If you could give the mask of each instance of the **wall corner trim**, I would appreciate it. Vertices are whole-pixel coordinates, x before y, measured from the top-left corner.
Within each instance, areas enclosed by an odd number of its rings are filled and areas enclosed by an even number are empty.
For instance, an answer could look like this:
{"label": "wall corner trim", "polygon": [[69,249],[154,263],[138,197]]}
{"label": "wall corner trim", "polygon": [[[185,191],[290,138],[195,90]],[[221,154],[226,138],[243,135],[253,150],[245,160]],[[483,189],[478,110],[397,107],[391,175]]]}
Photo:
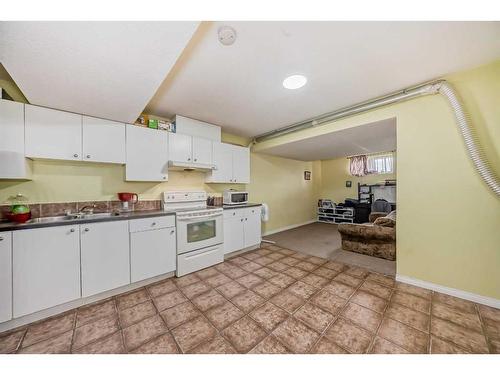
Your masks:
{"label": "wall corner trim", "polygon": [[468,292],[461,290],[448,287],[440,285],[398,274],[397,273],[396,278],[397,281],[442,293],[474,302],[495,308],[500,309],[500,300],[490,297],[488,297]]}
{"label": "wall corner trim", "polygon": [[313,223],[317,222],[316,218],[315,220],[311,220],[304,222],[283,227],[265,232],[264,234],[263,232],[263,236],[266,236],[270,235],[284,231]]}

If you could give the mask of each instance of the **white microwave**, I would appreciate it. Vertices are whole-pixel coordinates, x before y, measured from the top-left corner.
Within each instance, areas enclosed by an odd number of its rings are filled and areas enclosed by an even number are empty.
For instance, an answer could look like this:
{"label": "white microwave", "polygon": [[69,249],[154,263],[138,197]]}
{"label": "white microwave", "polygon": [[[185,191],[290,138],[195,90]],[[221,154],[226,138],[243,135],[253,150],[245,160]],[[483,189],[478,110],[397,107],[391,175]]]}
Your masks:
{"label": "white microwave", "polygon": [[244,192],[231,190],[228,190],[223,192],[223,204],[226,205],[240,205],[248,203],[248,192]]}

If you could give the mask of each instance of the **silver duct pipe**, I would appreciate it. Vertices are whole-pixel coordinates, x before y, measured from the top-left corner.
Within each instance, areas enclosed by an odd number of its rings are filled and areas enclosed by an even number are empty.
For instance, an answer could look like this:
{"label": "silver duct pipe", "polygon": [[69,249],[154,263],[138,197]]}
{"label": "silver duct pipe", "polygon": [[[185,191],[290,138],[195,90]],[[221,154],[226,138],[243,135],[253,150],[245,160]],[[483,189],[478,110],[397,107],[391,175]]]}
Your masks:
{"label": "silver duct pipe", "polygon": [[486,158],[470,121],[469,117],[455,91],[449,83],[444,80],[439,80],[417,86],[355,105],[322,115],[318,117],[265,133],[254,138],[254,142],[260,142],[294,132],[313,127],[329,122],[373,110],[381,107],[415,98],[421,96],[438,93],[444,96],[448,101],[454,113],[456,121],[465,144],[469,156],[476,170],[488,187],[500,198],[500,182],[498,176],[491,168]]}

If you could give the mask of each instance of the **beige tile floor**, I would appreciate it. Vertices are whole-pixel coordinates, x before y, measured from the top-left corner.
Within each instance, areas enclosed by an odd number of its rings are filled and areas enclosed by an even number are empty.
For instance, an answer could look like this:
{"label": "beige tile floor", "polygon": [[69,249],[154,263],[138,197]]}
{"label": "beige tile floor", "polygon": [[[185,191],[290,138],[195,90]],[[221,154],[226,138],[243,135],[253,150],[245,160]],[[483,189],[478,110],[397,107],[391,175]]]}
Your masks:
{"label": "beige tile floor", "polygon": [[179,278],[172,278],[8,332],[0,334],[0,353],[500,353],[500,310],[495,309],[397,282],[393,278],[364,269],[274,246],[268,246],[231,259],[213,267]]}

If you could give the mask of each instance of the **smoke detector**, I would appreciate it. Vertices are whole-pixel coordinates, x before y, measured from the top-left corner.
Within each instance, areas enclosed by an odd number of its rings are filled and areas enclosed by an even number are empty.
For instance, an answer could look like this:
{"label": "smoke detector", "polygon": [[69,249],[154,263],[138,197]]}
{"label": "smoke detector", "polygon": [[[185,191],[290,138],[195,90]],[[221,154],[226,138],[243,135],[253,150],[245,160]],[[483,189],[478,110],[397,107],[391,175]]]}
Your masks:
{"label": "smoke detector", "polygon": [[221,26],[218,30],[218,39],[220,43],[226,46],[232,45],[235,42],[236,38],[236,32],[232,27],[228,26]]}

